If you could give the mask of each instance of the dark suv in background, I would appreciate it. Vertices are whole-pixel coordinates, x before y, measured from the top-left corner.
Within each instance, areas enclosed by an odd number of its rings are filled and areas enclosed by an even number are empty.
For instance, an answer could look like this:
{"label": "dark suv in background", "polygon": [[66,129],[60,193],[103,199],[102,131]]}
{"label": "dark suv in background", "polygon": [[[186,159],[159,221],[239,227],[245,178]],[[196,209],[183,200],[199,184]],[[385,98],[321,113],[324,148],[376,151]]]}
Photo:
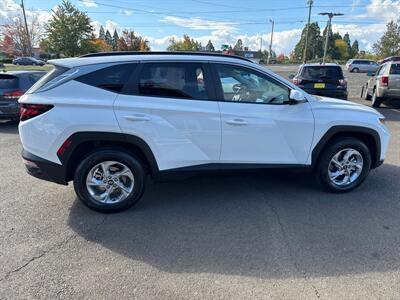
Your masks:
{"label": "dark suv in background", "polygon": [[347,90],[347,80],[344,76],[342,69],[339,65],[331,63],[320,64],[319,62],[314,64],[305,64],[301,65],[296,75],[292,76],[293,83],[308,93],[314,95],[336,98],[347,100],[348,93]]}
{"label": "dark suv in background", "polygon": [[19,106],[18,101],[19,97],[23,95],[33,84],[47,73],[43,71],[12,71],[5,73],[0,73],[0,120],[15,120],[19,119]]}

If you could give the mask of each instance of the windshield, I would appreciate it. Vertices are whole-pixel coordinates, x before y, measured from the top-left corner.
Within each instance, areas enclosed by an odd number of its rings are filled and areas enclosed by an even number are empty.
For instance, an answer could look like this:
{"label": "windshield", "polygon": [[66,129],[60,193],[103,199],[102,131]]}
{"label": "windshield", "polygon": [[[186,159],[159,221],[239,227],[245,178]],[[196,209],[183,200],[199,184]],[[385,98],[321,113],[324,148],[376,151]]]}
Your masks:
{"label": "windshield", "polygon": [[343,74],[341,68],[336,66],[311,66],[309,67],[304,67],[301,74],[302,77],[307,80],[328,79],[341,79],[343,78]]}

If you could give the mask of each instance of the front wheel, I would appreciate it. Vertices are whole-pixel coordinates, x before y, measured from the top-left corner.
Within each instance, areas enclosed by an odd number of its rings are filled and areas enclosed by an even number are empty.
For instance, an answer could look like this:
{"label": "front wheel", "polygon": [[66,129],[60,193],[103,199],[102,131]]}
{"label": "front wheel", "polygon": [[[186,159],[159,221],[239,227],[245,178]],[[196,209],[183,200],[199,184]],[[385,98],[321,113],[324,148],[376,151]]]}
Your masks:
{"label": "front wheel", "polygon": [[357,139],[351,138],[345,138],[341,139],[338,139],[329,144],[322,154],[319,161],[316,174],[319,182],[324,188],[332,192],[347,192],[359,186],[366,179],[371,167],[371,155],[369,149],[364,143]]}
{"label": "front wheel", "polygon": [[89,155],[80,163],[75,172],[74,179],[74,185],[75,191],[79,199],[87,206],[97,211],[104,212],[112,212],[121,211],[129,208],[139,201],[143,193],[146,178],[144,168],[141,162],[129,153],[119,150],[100,150]]}

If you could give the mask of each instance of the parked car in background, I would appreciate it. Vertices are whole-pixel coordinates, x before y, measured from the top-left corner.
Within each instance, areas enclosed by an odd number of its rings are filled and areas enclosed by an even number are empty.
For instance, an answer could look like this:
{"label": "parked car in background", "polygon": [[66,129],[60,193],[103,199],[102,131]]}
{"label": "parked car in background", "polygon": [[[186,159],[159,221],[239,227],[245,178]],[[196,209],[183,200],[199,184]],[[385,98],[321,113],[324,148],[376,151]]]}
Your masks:
{"label": "parked car in background", "polygon": [[23,95],[28,89],[42,77],[47,73],[43,71],[12,71],[5,73],[0,73],[0,120],[15,120],[19,119],[19,106],[18,101],[19,97]]}
{"label": "parked car in background", "polygon": [[36,59],[37,58],[31,57],[19,57],[15,59],[11,62],[15,65],[33,65],[44,66],[46,63],[44,61]]}
{"label": "parked car in background", "polygon": [[296,75],[292,79],[293,83],[310,94],[315,95],[343,99],[347,100],[348,93],[347,90],[347,80],[344,76],[342,69],[339,65],[332,63],[326,63],[324,64],[316,63],[306,64],[301,65]]}
{"label": "parked car in background", "polygon": [[375,72],[379,66],[378,63],[372,60],[362,59],[351,59],[349,60],[348,60],[345,66],[346,70],[350,72],[356,72],[354,73],[361,72]]}
{"label": "parked car in background", "polygon": [[[314,170],[319,181],[328,190],[334,192],[350,191],[362,183],[371,169],[383,163],[390,135],[383,116],[374,109],[347,101],[311,96],[282,77],[243,57],[213,53],[157,52],[93,53],[79,58],[71,58],[48,61],[56,66],[20,99],[21,109],[19,131],[23,149],[23,157],[28,173],[36,177],[62,184],[73,181],[77,196],[85,204],[93,209],[108,212],[126,209],[138,202],[144,191],[147,175],[155,179],[170,178],[174,174],[186,174],[267,168],[309,167]],[[334,65],[328,67],[324,65],[309,69],[324,75],[324,81],[332,78],[333,85],[339,84],[341,69]]]}
{"label": "parked car in background", "polygon": [[380,65],[387,62],[392,61],[400,61],[400,56],[392,56],[388,57],[378,61],[378,65],[379,63]]}
{"label": "parked car in background", "polygon": [[372,107],[379,107],[383,101],[393,99],[400,99],[400,61],[388,61],[380,66],[376,72],[367,74],[371,77],[367,83],[367,85],[364,96],[366,100],[372,100]]}

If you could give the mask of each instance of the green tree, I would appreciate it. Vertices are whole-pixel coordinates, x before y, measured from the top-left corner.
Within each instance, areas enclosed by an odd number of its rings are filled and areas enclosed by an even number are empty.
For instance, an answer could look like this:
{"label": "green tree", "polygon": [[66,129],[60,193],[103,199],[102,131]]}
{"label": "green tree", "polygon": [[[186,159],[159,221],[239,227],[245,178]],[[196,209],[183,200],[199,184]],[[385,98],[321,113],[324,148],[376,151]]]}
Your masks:
{"label": "green tree", "polygon": [[357,40],[355,40],[352,45],[351,48],[351,57],[356,57],[359,53],[359,45]]}
{"label": "green tree", "polygon": [[169,45],[167,48],[168,51],[199,51],[201,48],[201,43],[192,39],[186,34],[185,33],[182,40],[177,40],[173,38],[169,40]]}
{"label": "green tree", "polygon": [[212,40],[209,40],[206,46],[206,51],[210,52],[214,52],[215,50],[214,46],[211,41]]}
{"label": "green tree", "polygon": [[351,41],[348,33],[346,33],[343,37],[343,41],[346,43],[347,47],[346,52],[347,50],[347,54],[345,59],[348,59],[353,57],[353,55],[351,45]]}
{"label": "green tree", "polygon": [[[331,27],[330,27],[328,31],[328,37],[327,54],[327,58],[336,59],[340,59],[340,54],[335,44],[335,40],[337,39],[341,39],[341,37],[339,33],[337,33],[333,34]],[[322,37],[324,42],[323,46],[325,47],[327,28],[326,26],[325,29],[323,31],[323,35]]]}
{"label": "green tree", "polygon": [[105,40],[105,33],[104,28],[101,24],[99,31],[99,39]]}
{"label": "green tree", "polygon": [[392,20],[386,26],[386,31],[380,39],[372,46],[376,54],[382,57],[386,57],[391,56],[400,55],[400,17],[396,22]]}
{"label": "green tree", "polygon": [[53,11],[52,17],[46,27],[47,35],[47,42],[45,43],[49,48],[48,50],[58,54],[61,53],[67,56],[74,56],[83,54],[89,52],[91,48],[90,43],[93,29],[91,25],[91,21],[87,14],[78,10],[78,9],[67,0],[63,0],[61,4],[56,7]]}
{"label": "green tree", "polygon": [[150,51],[150,48],[149,43],[147,40],[140,36],[135,35],[134,31],[128,30],[123,30],[122,35],[118,40],[117,45],[117,50],[120,51]]}
{"label": "green tree", "polygon": [[[310,60],[322,57],[323,53],[323,43],[322,38],[320,34],[320,28],[317,22],[310,24],[308,36],[308,44],[307,55],[306,60]],[[292,57],[296,60],[301,61],[303,59],[305,43],[305,39],[306,35],[307,25],[306,25],[302,32],[301,37],[299,41],[296,45]]]}
{"label": "green tree", "polygon": [[238,39],[236,43],[233,48],[234,51],[243,51],[243,43],[241,39]]}
{"label": "green tree", "polygon": [[107,28],[105,35],[105,41],[108,45],[112,45],[112,37],[108,29]]}
{"label": "green tree", "polygon": [[115,29],[113,34],[112,45],[114,51],[116,51],[118,46],[119,35],[118,34],[116,29]]}

